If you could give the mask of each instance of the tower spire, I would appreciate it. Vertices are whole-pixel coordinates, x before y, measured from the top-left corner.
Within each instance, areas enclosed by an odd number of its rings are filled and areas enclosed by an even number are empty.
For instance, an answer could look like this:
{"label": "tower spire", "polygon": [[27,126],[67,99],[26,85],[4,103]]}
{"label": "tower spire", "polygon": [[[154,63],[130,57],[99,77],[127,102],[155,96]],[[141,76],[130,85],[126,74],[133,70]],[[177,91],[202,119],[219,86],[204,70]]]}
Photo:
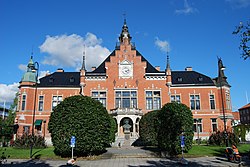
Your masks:
{"label": "tower spire", "polygon": [[121,43],[125,41],[129,41],[127,42],[130,43],[132,37],[130,35],[128,30],[128,26],[127,25],[125,15],[124,18],[124,23],[122,27],[122,31],[120,35],[119,40]]}
{"label": "tower spire", "polygon": [[83,58],[81,70],[85,70],[86,72],[85,63],[85,51],[86,53],[85,49],[85,45],[84,44],[83,57]]}
{"label": "tower spire", "polygon": [[169,48],[167,44],[167,63],[166,70],[170,70],[170,63],[169,52]]}

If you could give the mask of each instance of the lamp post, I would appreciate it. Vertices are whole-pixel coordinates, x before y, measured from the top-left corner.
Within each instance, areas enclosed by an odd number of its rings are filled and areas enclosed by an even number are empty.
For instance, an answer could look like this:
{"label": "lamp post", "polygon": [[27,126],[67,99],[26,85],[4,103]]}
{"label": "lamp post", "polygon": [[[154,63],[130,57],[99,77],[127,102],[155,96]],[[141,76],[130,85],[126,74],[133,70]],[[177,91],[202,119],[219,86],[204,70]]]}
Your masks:
{"label": "lamp post", "polygon": [[37,89],[38,79],[39,63],[37,62],[35,62],[33,67],[32,68],[32,72],[36,73],[35,80],[35,90],[34,105],[32,117],[32,141],[30,147],[30,158],[32,158],[32,151],[34,139],[34,123],[36,111],[36,103]]}
{"label": "lamp post", "polygon": [[221,76],[222,72],[226,69],[225,68],[224,66],[219,66],[219,83],[220,87],[221,101],[222,106],[223,118],[224,126],[224,130],[225,140],[226,146],[227,148],[229,144],[228,143],[228,137],[226,129],[226,118],[225,114],[224,101],[223,95],[222,84],[222,74]]}

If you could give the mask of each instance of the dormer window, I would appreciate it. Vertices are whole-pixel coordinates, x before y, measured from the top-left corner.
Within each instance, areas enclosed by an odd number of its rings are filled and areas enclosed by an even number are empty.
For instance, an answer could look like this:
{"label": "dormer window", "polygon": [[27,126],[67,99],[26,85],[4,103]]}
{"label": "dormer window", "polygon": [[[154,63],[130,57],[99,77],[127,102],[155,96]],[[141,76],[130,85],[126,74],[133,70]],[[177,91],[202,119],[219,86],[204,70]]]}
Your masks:
{"label": "dormer window", "polygon": [[70,83],[73,83],[75,80],[76,79],[72,76],[70,79]]}
{"label": "dormer window", "polygon": [[178,82],[182,82],[183,80],[183,78],[179,77],[177,79]]}
{"label": "dormer window", "polygon": [[203,77],[200,76],[198,79],[198,81],[202,82],[203,81]]}
{"label": "dormer window", "polygon": [[49,78],[49,82],[52,83],[53,83],[54,79],[52,76]]}

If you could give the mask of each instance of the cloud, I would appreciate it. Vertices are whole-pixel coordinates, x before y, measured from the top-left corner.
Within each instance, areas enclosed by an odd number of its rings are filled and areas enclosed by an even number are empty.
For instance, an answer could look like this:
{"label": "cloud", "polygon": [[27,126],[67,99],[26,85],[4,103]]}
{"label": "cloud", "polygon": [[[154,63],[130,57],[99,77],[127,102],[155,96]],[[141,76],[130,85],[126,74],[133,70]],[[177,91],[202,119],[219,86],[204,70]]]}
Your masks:
{"label": "cloud", "polygon": [[27,71],[27,65],[21,64],[17,67],[22,71],[25,72]]}
{"label": "cloud", "polygon": [[226,2],[230,4],[233,9],[238,8],[245,8],[249,6],[250,6],[250,0],[225,0]]}
{"label": "cloud", "polygon": [[160,40],[157,36],[155,39],[155,44],[159,49],[165,53],[169,52],[170,50],[170,46],[168,41],[164,41]]}
{"label": "cloud", "polygon": [[97,38],[96,35],[95,35],[91,33],[87,33],[84,38],[79,35],[75,34],[69,35],[47,36],[45,41],[44,42],[40,47],[40,51],[48,54],[42,62],[44,64],[61,67],[72,67],[79,70],[82,64],[82,59],[84,50],[84,46],[85,46],[86,66],[87,69],[91,69],[92,66],[98,66],[110,53],[110,51],[106,48],[102,46],[101,47],[102,40]]}
{"label": "cloud", "polygon": [[40,73],[38,77],[39,78],[41,78],[51,73],[48,71],[40,71]]}
{"label": "cloud", "polygon": [[175,10],[176,15],[177,14],[182,14],[186,15],[191,14],[198,12],[198,9],[194,8],[189,5],[187,0],[184,0],[184,9],[181,9]]}
{"label": "cloud", "polygon": [[18,90],[19,83],[15,83],[8,85],[4,84],[0,84],[0,103],[3,103],[4,102],[8,104],[9,102],[9,104],[12,103],[15,97],[15,94],[18,92],[19,88]]}

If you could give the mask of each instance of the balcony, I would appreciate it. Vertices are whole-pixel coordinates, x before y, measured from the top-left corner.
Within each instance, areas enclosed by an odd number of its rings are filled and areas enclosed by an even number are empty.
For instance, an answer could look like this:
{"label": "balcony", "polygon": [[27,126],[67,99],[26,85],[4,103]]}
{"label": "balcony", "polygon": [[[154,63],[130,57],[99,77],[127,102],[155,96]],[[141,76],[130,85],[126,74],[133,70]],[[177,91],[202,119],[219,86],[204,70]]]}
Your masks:
{"label": "balcony", "polygon": [[143,114],[142,110],[137,108],[118,108],[110,110],[110,114],[114,116],[117,115],[138,115],[142,116]]}

